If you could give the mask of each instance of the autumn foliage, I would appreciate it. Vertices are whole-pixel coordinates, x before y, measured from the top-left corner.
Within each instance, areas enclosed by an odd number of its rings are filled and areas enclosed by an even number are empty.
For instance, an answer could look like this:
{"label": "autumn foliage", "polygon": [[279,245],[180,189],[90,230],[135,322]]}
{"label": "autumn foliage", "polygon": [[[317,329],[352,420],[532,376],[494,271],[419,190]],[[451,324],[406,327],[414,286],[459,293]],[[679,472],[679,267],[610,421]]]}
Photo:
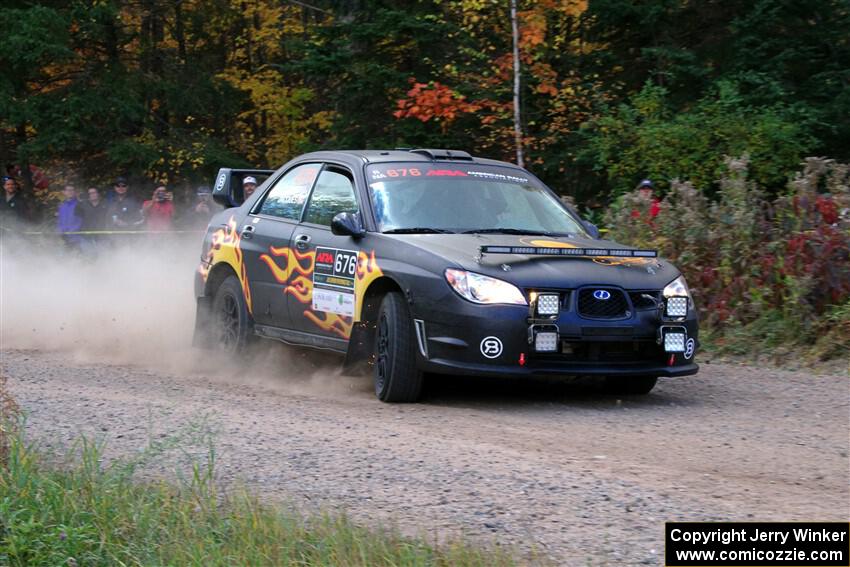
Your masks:
{"label": "autumn foliage", "polygon": [[670,193],[661,201],[659,214],[652,218],[648,213],[651,202],[636,191],[623,196],[606,217],[613,239],[656,248],[683,271],[695,297],[703,325],[709,329],[757,329],[758,335],[773,347],[782,344],[814,343],[820,338],[825,341],[824,355],[837,355],[850,346],[850,240],[850,166],[811,157],[781,196],[771,199],[747,177],[748,163],[747,159],[727,159],[727,171],[722,180],[718,201],[711,201],[689,183],[674,182]]}
{"label": "autumn foliage", "polygon": [[482,106],[467,102],[464,96],[455,92],[447,86],[437,82],[428,84],[416,82],[411,78],[412,87],[406,94],[406,98],[398,100],[398,109],[392,114],[397,118],[413,118],[426,122],[432,119],[446,126],[455,120],[460,115],[478,111]]}

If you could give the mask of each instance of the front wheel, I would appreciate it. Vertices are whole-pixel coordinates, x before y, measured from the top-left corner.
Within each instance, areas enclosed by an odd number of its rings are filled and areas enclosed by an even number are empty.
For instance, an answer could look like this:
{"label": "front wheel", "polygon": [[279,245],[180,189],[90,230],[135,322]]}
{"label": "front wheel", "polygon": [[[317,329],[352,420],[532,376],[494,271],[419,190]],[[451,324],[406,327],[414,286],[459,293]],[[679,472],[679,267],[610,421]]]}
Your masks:
{"label": "front wheel", "polygon": [[385,295],[380,306],[377,323],[375,342],[374,381],[376,395],[381,401],[393,403],[414,402],[418,400],[422,389],[423,375],[416,365],[416,346],[412,321],[407,307],[401,294],[397,292],[390,292]]}
{"label": "front wheel", "polygon": [[242,354],[246,349],[252,337],[247,306],[239,279],[234,275],[230,275],[223,281],[215,293],[212,308],[212,336],[216,347],[228,354]]}
{"label": "front wheel", "polygon": [[657,377],[653,376],[624,376],[609,376],[605,378],[604,388],[607,393],[621,395],[645,395],[651,392],[657,382]]}

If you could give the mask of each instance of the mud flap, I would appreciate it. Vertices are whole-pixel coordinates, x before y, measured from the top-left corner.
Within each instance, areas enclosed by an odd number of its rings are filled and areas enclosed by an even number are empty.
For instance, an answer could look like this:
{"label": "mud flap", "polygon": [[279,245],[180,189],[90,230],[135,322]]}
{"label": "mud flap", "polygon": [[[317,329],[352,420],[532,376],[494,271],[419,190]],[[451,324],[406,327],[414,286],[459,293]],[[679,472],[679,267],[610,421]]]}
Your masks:
{"label": "mud flap", "polygon": [[197,302],[195,326],[193,336],[192,347],[197,348],[210,349],[214,347],[212,306],[212,297],[198,297]]}
{"label": "mud flap", "polygon": [[374,325],[360,321],[353,326],[342,370],[344,375],[359,375],[369,371],[374,348]]}

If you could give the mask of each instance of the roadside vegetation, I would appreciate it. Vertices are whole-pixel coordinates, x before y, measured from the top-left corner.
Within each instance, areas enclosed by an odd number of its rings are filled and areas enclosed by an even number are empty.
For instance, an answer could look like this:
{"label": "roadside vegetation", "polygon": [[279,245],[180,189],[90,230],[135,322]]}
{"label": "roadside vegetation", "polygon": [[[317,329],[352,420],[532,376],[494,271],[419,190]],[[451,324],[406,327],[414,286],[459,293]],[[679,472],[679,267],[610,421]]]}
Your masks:
{"label": "roadside vegetation", "polygon": [[[729,0],[723,3],[610,0],[567,2],[517,1],[520,115],[518,123],[526,167],[624,243],[652,245],[684,269],[697,296],[712,346],[749,354],[754,347],[779,350],[807,345],[810,358],[830,358],[848,350],[847,220],[835,220],[846,207],[847,167],[814,156],[850,161],[850,41],[850,11],[842,0]],[[0,166],[19,170],[24,189],[38,199],[47,231],[64,181],[104,186],[123,174],[138,188],[165,182],[183,203],[221,167],[276,167],[302,152],[320,149],[407,147],[449,147],[508,161],[516,158],[513,104],[513,42],[509,2],[423,1],[399,5],[375,0],[298,2],[217,0],[180,2],[107,0],[102,2],[14,2],[0,9],[0,62]],[[651,227],[633,219],[629,212],[638,205],[630,191],[643,178],[651,178],[657,195],[664,198],[662,214]]]}
{"label": "roadside vegetation", "polygon": [[[21,420],[5,419],[0,437],[0,564],[16,566],[61,565],[66,567],[108,565],[317,565],[506,566],[515,564],[509,553],[499,549],[483,550],[464,543],[431,544],[422,539],[404,537],[394,530],[359,526],[337,511],[307,516],[288,508],[266,504],[245,490],[222,492],[215,481],[215,451],[210,448],[204,461],[195,461],[188,476],[175,484],[140,480],[136,471],[148,460],[160,457],[166,446],[179,449],[180,435],[147,448],[137,459],[105,462],[103,446],[84,438],[63,459],[51,456],[25,440]],[[0,380],[0,397],[5,418],[16,418],[20,413]]]}
{"label": "roadside vegetation", "polygon": [[747,158],[726,159],[716,199],[710,199],[688,182],[674,181],[655,218],[649,215],[651,201],[636,191],[623,195],[605,217],[605,224],[611,227],[609,236],[622,242],[654,248],[684,271],[700,311],[701,323],[709,348],[720,354],[750,355],[752,362],[767,352],[779,360],[802,354],[810,363],[849,356],[850,348],[850,166],[829,160],[811,157],[780,194],[772,196],[750,176],[750,163]]}

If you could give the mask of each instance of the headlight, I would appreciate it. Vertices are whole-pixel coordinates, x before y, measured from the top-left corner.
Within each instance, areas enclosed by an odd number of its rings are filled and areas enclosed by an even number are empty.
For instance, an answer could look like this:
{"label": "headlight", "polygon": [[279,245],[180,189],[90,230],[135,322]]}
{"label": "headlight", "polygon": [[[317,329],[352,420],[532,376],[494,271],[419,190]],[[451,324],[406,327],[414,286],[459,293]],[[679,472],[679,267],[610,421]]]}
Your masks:
{"label": "headlight", "polygon": [[664,288],[662,293],[665,298],[672,297],[678,297],[678,296],[691,298],[689,290],[686,282],[684,276],[680,276],[671,282]]}
{"label": "headlight", "polygon": [[507,282],[479,274],[455,269],[446,269],[445,274],[446,280],[455,291],[464,298],[475,303],[484,304],[508,304],[527,305],[526,299],[522,292],[515,286]]}

